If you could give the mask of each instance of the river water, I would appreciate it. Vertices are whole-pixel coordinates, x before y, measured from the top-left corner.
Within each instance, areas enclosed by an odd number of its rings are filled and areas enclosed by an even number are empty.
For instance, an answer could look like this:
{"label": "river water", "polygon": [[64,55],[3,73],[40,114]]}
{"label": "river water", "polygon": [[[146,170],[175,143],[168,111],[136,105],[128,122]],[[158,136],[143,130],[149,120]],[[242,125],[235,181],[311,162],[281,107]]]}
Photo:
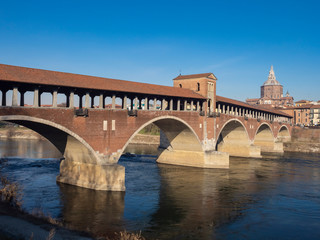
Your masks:
{"label": "river water", "polygon": [[156,147],[146,146],[130,146],[128,151],[137,155],[121,157],[119,163],[126,167],[126,192],[106,192],[90,190],[63,184],[57,184],[55,179],[59,172],[59,154],[51,144],[45,141],[29,140],[0,140],[0,156],[7,160],[2,166],[1,172],[12,180],[17,181],[23,188],[23,208],[30,212],[40,209],[45,213],[62,221],[73,229],[88,231],[95,235],[104,235],[123,230],[139,232],[148,239],[320,239],[320,155],[293,153],[280,156],[274,155],[265,156],[261,159],[230,158],[230,169],[205,169],[156,164]]}

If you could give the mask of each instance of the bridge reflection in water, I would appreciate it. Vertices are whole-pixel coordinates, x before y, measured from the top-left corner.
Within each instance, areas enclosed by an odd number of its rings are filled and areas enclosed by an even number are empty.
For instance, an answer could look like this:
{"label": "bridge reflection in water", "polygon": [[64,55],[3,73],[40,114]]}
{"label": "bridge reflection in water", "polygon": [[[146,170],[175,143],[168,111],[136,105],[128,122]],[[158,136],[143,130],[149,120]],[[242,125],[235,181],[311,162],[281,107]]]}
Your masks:
{"label": "bridge reflection in water", "polygon": [[[161,164],[156,164],[154,157],[144,155],[127,157],[122,157],[119,162],[126,167],[127,174],[126,192],[112,192],[96,191],[63,184],[56,185],[54,179],[59,169],[49,163],[59,164],[56,160],[41,160],[13,159],[12,164],[8,163],[2,170],[9,173],[11,177],[17,179],[25,187],[24,204],[33,204],[37,201],[38,207],[43,205],[43,210],[53,216],[63,219],[71,228],[90,232],[97,235],[109,234],[126,229],[130,231],[137,231],[142,230],[142,234],[148,239],[253,239],[262,238],[275,239],[284,238],[313,239],[320,234],[319,229],[320,204],[318,187],[320,183],[320,168],[319,155],[313,155],[305,156],[295,154],[282,156],[270,156],[258,159],[240,158],[231,158],[230,169],[203,169]],[[32,141],[31,150],[25,156],[36,150],[42,141]],[[13,143],[5,147],[13,147],[11,155],[15,156],[14,150],[25,149]],[[3,142],[0,141],[1,153],[4,154]],[[48,151],[47,147],[43,146],[43,151]],[[143,148],[136,153],[147,150]],[[22,141],[23,146],[28,142]]]}

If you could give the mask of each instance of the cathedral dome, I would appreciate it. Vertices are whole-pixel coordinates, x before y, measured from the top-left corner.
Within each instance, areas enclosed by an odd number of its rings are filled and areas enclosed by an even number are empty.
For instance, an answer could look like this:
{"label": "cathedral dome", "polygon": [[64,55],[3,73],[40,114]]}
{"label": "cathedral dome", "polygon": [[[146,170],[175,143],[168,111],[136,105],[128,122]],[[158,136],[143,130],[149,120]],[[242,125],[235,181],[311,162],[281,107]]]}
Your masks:
{"label": "cathedral dome", "polygon": [[269,72],[268,80],[264,82],[263,86],[270,85],[281,85],[276,79],[273,68],[273,66],[271,66],[271,68]]}

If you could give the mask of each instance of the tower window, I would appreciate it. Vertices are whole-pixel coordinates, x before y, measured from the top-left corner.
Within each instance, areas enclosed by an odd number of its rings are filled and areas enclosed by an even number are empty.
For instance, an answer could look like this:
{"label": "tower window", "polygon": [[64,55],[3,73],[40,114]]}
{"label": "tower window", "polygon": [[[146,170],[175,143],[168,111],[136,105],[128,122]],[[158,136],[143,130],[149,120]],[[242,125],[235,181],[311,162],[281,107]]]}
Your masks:
{"label": "tower window", "polygon": [[179,87],[182,88],[182,84],[179,84]]}
{"label": "tower window", "polygon": [[200,83],[197,83],[197,91],[200,91]]}

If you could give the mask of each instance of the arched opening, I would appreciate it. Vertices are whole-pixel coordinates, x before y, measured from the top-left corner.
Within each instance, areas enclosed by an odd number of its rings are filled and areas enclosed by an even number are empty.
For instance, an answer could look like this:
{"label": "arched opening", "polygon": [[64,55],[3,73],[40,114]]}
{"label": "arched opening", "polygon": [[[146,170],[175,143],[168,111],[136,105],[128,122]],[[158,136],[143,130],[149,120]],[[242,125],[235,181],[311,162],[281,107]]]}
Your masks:
{"label": "arched opening", "polygon": [[57,96],[57,107],[66,107],[67,105],[67,98],[66,94],[62,93],[58,93]]}
{"label": "arched opening", "polygon": [[200,91],[200,83],[197,83],[197,91]]}
{"label": "arched opening", "polygon": [[33,104],[34,92],[32,91],[26,91],[24,94],[24,99],[23,103],[25,107],[29,107],[34,105]]}
{"label": "arched opening", "polygon": [[283,142],[287,142],[291,140],[291,138],[289,130],[287,127],[288,126],[283,125],[279,130],[277,140]]}
{"label": "arched opening", "polygon": [[216,146],[216,150],[220,152],[225,152],[230,153],[228,154],[232,156],[249,157],[260,157],[261,155],[260,151],[260,147],[256,147],[250,144],[248,134],[244,126],[240,121],[236,120],[230,120],[223,126],[218,138]]}
{"label": "arched opening", "polygon": [[107,98],[106,96],[104,100],[105,104],[105,108],[110,109],[111,109],[112,105],[112,98],[109,96],[107,96]]}
{"label": "arched opening", "polygon": [[122,109],[123,103],[123,101],[121,97],[116,97],[115,102],[115,108],[118,109]]}
{"label": "arched opening", "polygon": [[[196,134],[187,123],[179,119],[171,117],[160,117],[148,122],[139,128],[130,138],[123,148],[122,153],[138,153],[132,150],[132,143],[137,144],[141,143],[148,144],[149,148],[155,149],[152,145],[156,145],[157,150],[152,153],[157,155],[157,162],[160,163],[189,166],[203,166],[203,151],[202,146]],[[150,136],[140,136],[145,133]],[[143,151],[148,153],[148,150]],[[153,144],[149,143],[153,142]]]}
{"label": "arched opening", "polygon": [[182,88],[182,84],[179,84],[179,87]]}
{"label": "arched opening", "polygon": [[266,124],[261,124],[256,133],[254,141],[254,145],[260,146],[262,152],[270,152],[274,151],[274,147],[275,142],[274,141],[274,137],[272,132],[270,126]]}
{"label": "arched opening", "polygon": [[79,95],[78,94],[74,94],[74,107],[76,108],[80,108],[81,103],[80,105],[80,99],[81,99]]}
{"label": "arched opening", "polygon": [[100,104],[100,96],[94,96],[93,101],[93,108],[99,108]]}
{"label": "arched opening", "polygon": [[41,107],[51,107],[52,105],[52,93],[48,92],[43,92],[40,97]]}
{"label": "arched opening", "polygon": [[4,121],[23,126],[32,130],[39,134],[45,138],[53,144],[65,158],[71,161],[80,162],[91,163],[96,164],[100,160],[93,149],[90,146],[90,145],[77,135],[66,128],[55,123],[45,120],[33,117],[18,115],[20,116],[0,116],[0,121]]}

